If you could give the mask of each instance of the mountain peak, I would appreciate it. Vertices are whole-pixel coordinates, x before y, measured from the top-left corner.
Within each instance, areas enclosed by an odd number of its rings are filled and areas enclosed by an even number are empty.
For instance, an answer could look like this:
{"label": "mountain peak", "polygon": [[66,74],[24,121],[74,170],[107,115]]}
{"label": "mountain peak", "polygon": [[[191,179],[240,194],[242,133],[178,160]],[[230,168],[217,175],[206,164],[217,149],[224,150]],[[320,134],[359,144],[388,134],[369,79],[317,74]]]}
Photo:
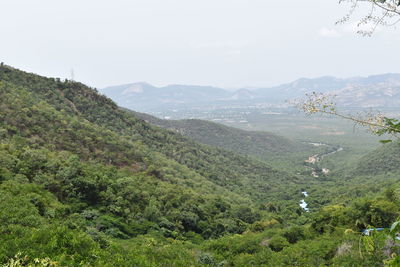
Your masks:
{"label": "mountain peak", "polygon": [[131,84],[121,92],[123,93],[121,94],[125,95],[129,95],[139,93],[143,93],[143,91],[148,90],[154,89],[155,87],[148,83],[144,82],[139,82],[137,83]]}
{"label": "mountain peak", "polygon": [[[301,98],[305,97],[305,94],[310,92],[333,93],[338,96],[338,102],[350,106],[358,107],[390,105],[391,106],[398,105],[400,98],[398,97],[400,84],[400,74],[396,73],[385,73],[387,74],[372,75],[365,77],[338,78],[333,76],[323,76],[315,78],[307,78],[303,77],[292,82],[269,88],[260,88],[252,90],[248,88],[242,88],[235,91],[228,91],[221,88],[210,86],[191,85],[173,84],[162,87],[156,87],[150,84],[143,82],[129,84],[105,88],[101,91],[114,100],[120,105],[124,107],[144,112],[183,107],[198,107],[205,104],[218,105],[247,105],[249,102],[254,103],[282,104],[287,100]],[[353,92],[357,97],[350,97]],[[386,91],[384,94],[378,92]],[[380,99],[371,99],[374,97]]]}

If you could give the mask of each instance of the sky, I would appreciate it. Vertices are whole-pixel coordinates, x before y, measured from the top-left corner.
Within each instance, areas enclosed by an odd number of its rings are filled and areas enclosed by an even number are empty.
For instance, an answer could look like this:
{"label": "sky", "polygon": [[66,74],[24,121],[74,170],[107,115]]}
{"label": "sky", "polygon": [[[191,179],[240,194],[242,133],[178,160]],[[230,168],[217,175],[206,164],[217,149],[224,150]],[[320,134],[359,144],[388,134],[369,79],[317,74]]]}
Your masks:
{"label": "sky", "polygon": [[343,25],[334,24],[348,12],[348,5],[339,4],[337,0],[290,0],[280,1],[256,0],[81,0],[15,0],[0,2],[0,62],[28,71],[51,77],[71,78],[71,69],[76,80],[97,88],[128,83],[145,81],[158,86],[177,84],[211,85],[226,88],[253,87],[266,87],[288,82],[303,77],[315,77],[329,75],[340,77],[363,76],[391,72],[400,72],[400,54],[398,50],[400,42],[400,28],[379,28],[372,37],[363,37],[355,33],[357,18]]}

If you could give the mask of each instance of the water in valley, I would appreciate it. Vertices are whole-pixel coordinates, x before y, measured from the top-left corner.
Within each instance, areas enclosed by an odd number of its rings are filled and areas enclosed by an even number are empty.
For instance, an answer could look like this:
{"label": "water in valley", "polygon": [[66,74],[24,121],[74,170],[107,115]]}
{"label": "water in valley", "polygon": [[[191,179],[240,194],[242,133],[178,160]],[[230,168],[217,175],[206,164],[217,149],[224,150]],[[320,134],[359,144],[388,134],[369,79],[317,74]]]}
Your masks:
{"label": "water in valley", "polygon": [[[310,156],[308,160],[305,160],[306,163],[314,164],[323,160],[323,158],[327,156],[332,155],[343,150],[342,146],[333,151],[326,153],[322,154],[318,154],[311,156]],[[308,203],[304,200],[306,199],[301,199],[299,204],[301,208],[307,212],[309,212]],[[308,143],[315,146],[329,146],[328,144],[322,143]],[[315,168],[313,168],[312,171],[312,175],[315,179],[319,177],[317,173]],[[322,171],[325,175],[329,173],[329,169],[323,168]],[[304,191],[302,191],[302,193],[304,197],[305,198],[309,196],[308,192]]]}
{"label": "water in valley", "polygon": [[[303,209],[307,212],[309,212],[309,208],[307,207],[308,205],[305,201],[305,199],[301,199],[300,204],[299,204],[302,209]],[[304,191],[302,193],[304,197],[308,197],[308,192]]]}

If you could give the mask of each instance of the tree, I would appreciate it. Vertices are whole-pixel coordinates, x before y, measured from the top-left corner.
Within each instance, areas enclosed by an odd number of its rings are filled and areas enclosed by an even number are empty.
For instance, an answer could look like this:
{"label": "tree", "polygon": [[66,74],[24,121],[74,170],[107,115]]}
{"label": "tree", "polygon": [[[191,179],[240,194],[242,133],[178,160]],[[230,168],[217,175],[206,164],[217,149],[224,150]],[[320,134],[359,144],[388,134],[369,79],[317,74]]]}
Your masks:
{"label": "tree", "polygon": [[[297,106],[307,114],[326,114],[331,115],[352,121],[356,124],[366,127],[370,130],[371,133],[379,135],[389,134],[396,139],[400,139],[400,120],[387,117],[380,112],[374,113],[370,112],[355,114],[345,114],[338,110],[333,98],[335,96],[313,92],[312,94],[308,94],[306,99],[299,102]],[[351,5],[350,9],[346,16],[336,23],[345,23],[349,21],[357,9],[363,5],[370,5],[370,11],[362,16],[358,23],[358,27],[365,26],[367,27],[357,32],[365,36],[371,36],[379,25],[393,26],[400,22],[400,0],[340,0],[339,3],[350,3]],[[391,142],[391,138],[386,140],[380,140],[384,143]]]}
{"label": "tree", "polygon": [[[298,103],[298,107],[306,113],[310,115],[319,113],[320,114],[324,114],[331,115],[352,121],[356,124],[363,126],[368,128],[371,133],[379,135],[389,134],[396,139],[400,139],[400,121],[396,119],[387,117],[379,112],[374,113],[372,112],[367,112],[356,114],[346,114],[339,111],[334,100],[334,96],[331,95],[314,92],[306,95],[306,99],[303,100]],[[381,142],[385,143],[393,141],[390,139],[385,140],[381,140]]]}
{"label": "tree", "polygon": [[366,36],[370,36],[374,33],[378,26],[393,26],[397,24],[400,20],[400,0],[340,0],[340,3],[349,3],[351,6],[349,12],[341,19],[336,23],[345,23],[349,21],[355,14],[356,10],[364,6],[368,6],[369,10],[366,14],[362,15],[361,19],[359,19],[358,24],[359,29],[358,33]]}
{"label": "tree", "polygon": [[[382,135],[389,134],[400,141],[400,121],[397,119],[389,118],[378,112],[374,114],[368,113],[355,115],[342,113],[337,109],[336,104],[333,100],[333,96],[313,92],[312,94],[307,95],[307,98],[299,103],[299,107],[307,114],[315,114],[315,113],[332,115],[353,121],[357,124],[367,127],[374,134]],[[365,30],[360,30],[359,33],[365,36],[371,36],[379,25],[390,26],[397,24],[400,20],[400,0],[340,0],[340,3],[348,2],[352,4],[349,13],[341,20],[337,23],[346,23],[360,4],[370,4],[372,9],[359,21],[358,26],[366,25],[370,27]],[[368,217],[368,224],[377,225],[385,225],[394,220],[397,214],[395,204],[389,201],[381,200],[371,204],[366,205],[368,211],[360,212]],[[398,242],[397,236],[400,231],[400,221],[396,221],[391,227],[390,232],[393,241]],[[384,262],[386,266],[399,266],[400,257],[394,252],[389,259]],[[369,255],[373,255],[375,250],[371,251],[367,251]],[[389,142],[392,140],[381,140],[384,142]],[[363,241],[369,241],[369,237]],[[384,236],[385,241],[387,244],[386,236]],[[391,196],[390,192],[388,195]]]}

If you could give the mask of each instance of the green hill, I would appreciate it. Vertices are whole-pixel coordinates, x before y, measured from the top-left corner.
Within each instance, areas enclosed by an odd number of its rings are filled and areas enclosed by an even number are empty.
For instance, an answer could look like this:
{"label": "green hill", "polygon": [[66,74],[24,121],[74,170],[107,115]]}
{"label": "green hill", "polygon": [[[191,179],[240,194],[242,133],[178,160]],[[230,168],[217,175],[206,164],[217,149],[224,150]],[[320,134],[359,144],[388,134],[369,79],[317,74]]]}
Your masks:
{"label": "green hill", "polygon": [[399,158],[400,150],[400,144],[396,143],[391,143],[385,145],[369,153],[360,159],[356,164],[352,173],[358,175],[376,175],[388,173],[392,172],[394,173],[400,171],[400,156]]}
{"label": "green hill", "polygon": [[[28,245],[34,255],[48,249],[34,244],[41,239],[31,233],[42,234],[48,231],[58,235],[77,235],[76,239],[53,242],[87,242],[95,249],[111,238],[129,238],[142,234],[156,232],[163,237],[204,239],[231,233],[241,233],[256,220],[271,216],[265,207],[268,201],[280,202],[280,207],[287,218],[298,210],[296,193],[300,190],[302,179],[274,169],[262,162],[221,149],[199,144],[177,133],[152,126],[128,112],[120,109],[115,103],[83,84],[40,76],[23,72],[7,66],[0,66],[0,73],[0,185],[2,209],[1,233],[7,233],[0,245],[0,261],[11,257]],[[78,249],[65,252],[54,250],[49,256],[56,259],[62,254],[67,265],[75,263],[75,255],[81,255]],[[15,231],[21,231],[21,243],[14,243]],[[27,221],[20,216],[29,209]]]}
{"label": "green hill", "polygon": [[262,160],[271,161],[277,158],[290,158],[295,154],[302,154],[302,158],[315,152],[315,147],[298,142],[273,134],[267,132],[253,131],[247,131],[208,121],[194,119],[180,120],[162,120],[147,114],[135,112],[136,116],[152,124],[174,131],[190,138],[200,143],[218,147],[236,152],[245,155],[249,155],[257,157]]}
{"label": "green hill", "polygon": [[[70,82],[63,82],[26,73],[7,67],[2,67],[0,76],[5,92],[14,95],[10,100],[7,96],[1,97],[7,111],[18,113],[13,116],[5,116],[4,121],[7,127],[17,128],[13,133],[28,138],[38,144],[76,153],[85,159],[96,160],[117,166],[125,166],[141,169],[148,169],[151,165],[164,164],[166,168],[169,164],[162,161],[172,161],[179,166],[188,168],[208,181],[256,200],[270,199],[274,193],[282,195],[287,194],[280,186],[299,183],[299,178],[275,170],[264,163],[245,157],[234,154],[228,151],[198,144],[176,133],[158,128],[147,123],[128,112],[120,109],[112,101],[80,83]],[[7,89],[12,85],[18,86],[19,90]],[[24,121],[12,119],[24,115]],[[28,114],[20,114],[23,109],[29,109]],[[156,156],[162,159],[153,160]],[[67,117],[71,122],[65,121]]]}
{"label": "green hill", "polygon": [[[333,179],[321,180],[308,180],[280,171],[254,158],[259,150],[249,142],[240,140],[249,136],[273,153],[281,153],[280,147],[272,145],[287,141],[263,134],[242,132],[208,122],[186,121],[177,123],[195,132],[186,135],[209,142],[213,141],[219,148],[198,143],[181,134],[182,130],[168,126],[169,130],[147,123],[129,111],[120,109],[114,102],[81,83],[37,76],[1,64],[0,69],[0,264],[6,266],[276,266],[382,266],[384,260],[399,253],[398,247],[387,235],[388,230],[363,237],[359,231],[372,227],[389,228],[400,214],[398,185],[391,188],[375,188],[369,198],[357,198],[357,190],[366,191],[369,187],[354,187],[353,194],[328,205],[328,196],[338,192],[336,186],[347,186]],[[301,209],[298,204],[304,188],[310,188],[310,204],[319,202],[320,210],[313,208],[308,213]],[[196,132],[201,130],[203,124],[211,138]],[[386,167],[399,165],[393,156]],[[227,142],[218,135],[227,135],[231,141]],[[315,186],[331,185],[318,191]],[[234,147],[235,137],[241,146]],[[236,150],[243,155],[236,154],[231,150]],[[286,149],[297,149],[295,145]]]}

